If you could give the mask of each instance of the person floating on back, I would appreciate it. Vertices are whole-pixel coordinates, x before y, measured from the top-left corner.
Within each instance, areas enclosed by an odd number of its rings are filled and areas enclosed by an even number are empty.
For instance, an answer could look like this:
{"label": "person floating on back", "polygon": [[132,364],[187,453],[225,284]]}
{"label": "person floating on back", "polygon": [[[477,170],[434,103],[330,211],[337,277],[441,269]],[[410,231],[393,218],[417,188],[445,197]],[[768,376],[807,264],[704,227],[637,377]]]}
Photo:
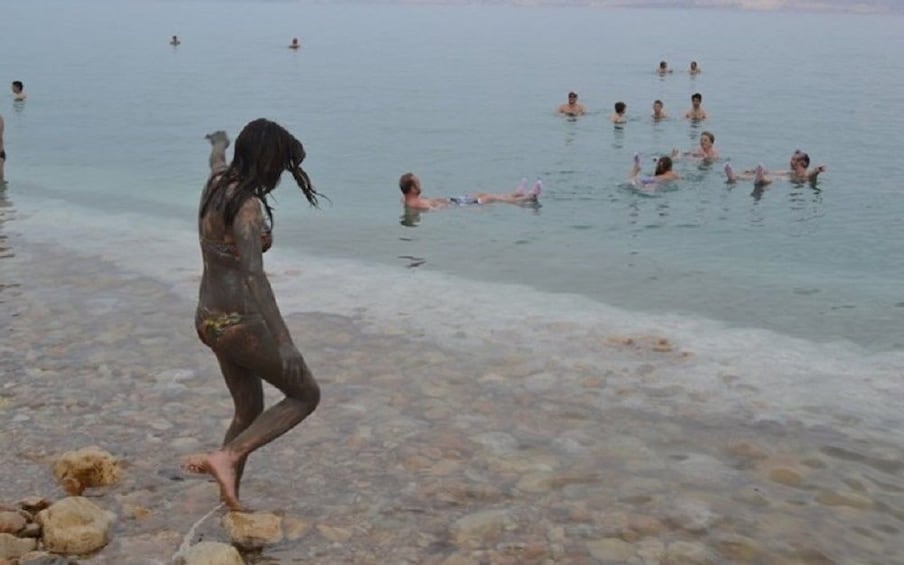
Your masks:
{"label": "person floating on back", "polygon": [[755,169],[736,172],[730,162],[725,165],[725,171],[728,183],[733,184],[740,180],[753,180],[755,186],[762,187],[771,184],[774,180],[781,179],[798,183],[809,182],[815,184],[819,175],[827,169],[824,163],[810,169],[810,158],[808,154],[800,150],[796,150],[789,159],[789,170],[768,171],[761,163]]}
{"label": "person floating on back", "polygon": [[455,205],[460,206],[489,204],[498,202],[522,205],[536,203],[542,191],[542,182],[538,179],[530,191],[525,191],[527,179],[523,179],[517,189],[510,193],[470,193],[459,196],[453,196],[442,198],[429,198],[422,196],[420,177],[409,171],[400,177],[399,186],[403,196],[403,203],[406,208],[414,210],[425,211],[443,208]]}

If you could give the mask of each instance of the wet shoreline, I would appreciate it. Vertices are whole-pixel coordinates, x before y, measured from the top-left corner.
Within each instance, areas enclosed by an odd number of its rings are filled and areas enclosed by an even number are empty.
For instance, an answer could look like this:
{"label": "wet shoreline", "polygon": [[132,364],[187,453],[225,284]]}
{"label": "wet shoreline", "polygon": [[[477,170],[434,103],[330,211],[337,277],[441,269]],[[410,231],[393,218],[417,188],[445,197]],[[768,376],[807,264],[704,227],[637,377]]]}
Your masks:
{"label": "wet shoreline", "polygon": [[[533,355],[529,342],[467,354],[388,328],[381,330],[352,317],[301,311],[286,319],[323,389],[323,403],[308,421],[250,458],[242,497],[256,509],[277,512],[292,520],[295,537],[247,558],[251,562],[459,563],[630,562],[892,563],[904,552],[904,449],[890,439],[865,441],[845,432],[844,422],[827,419],[821,427],[756,418],[755,413],[715,414],[707,405],[720,397],[663,383],[658,373],[684,364],[693,371],[692,355],[656,336],[611,339],[591,352],[605,368]],[[218,504],[215,484],[177,472],[180,456],[217,445],[231,416],[231,402],[211,354],[198,341],[192,327],[193,304],[159,281],[124,271],[98,257],[86,257],[17,237],[14,220],[0,227],[13,256],[0,258],[2,353],[0,502],[32,495],[62,497],[48,470],[56,454],[95,444],[123,459],[126,477],[120,485],[89,493],[99,505],[119,514],[112,543],[85,563],[166,562],[194,522]],[[215,518],[198,529],[197,538],[226,540]],[[723,384],[743,396],[743,385],[726,374]]]}

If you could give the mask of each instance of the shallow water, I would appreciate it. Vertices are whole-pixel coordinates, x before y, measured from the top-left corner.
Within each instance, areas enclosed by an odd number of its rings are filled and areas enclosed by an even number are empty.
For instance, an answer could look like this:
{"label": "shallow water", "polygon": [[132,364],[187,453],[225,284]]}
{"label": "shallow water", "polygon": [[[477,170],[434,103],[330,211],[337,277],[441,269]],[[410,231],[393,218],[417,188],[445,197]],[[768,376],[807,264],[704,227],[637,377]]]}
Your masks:
{"label": "shallow water", "polygon": [[[251,563],[440,562],[453,556],[493,562],[584,562],[607,555],[620,561],[653,562],[691,553],[707,562],[812,563],[892,563],[902,554],[904,452],[899,432],[843,413],[828,414],[816,401],[789,414],[758,381],[760,377],[726,365],[716,372],[694,351],[660,333],[580,331],[576,323],[534,323],[538,335],[569,334],[570,346],[551,354],[542,341],[523,340],[516,331],[498,333],[490,344],[469,340],[465,329],[445,346],[414,330],[401,311],[397,323],[374,324],[366,312],[339,315],[312,309],[289,315],[288,324],[321,383],[324,401],[309,421],[251,457],[242,495],[253,508],[284,514],[292,539],[248,557]],[[2,413],[3,419],[1,501],[30,494],[58,497],[48,466],[61,451],[96,443],[126,461],[124,483],[93,494],[96,503],[119,514],[113,543],[87,563],[168,559],[194,522],[217,504],[215,484],[183,476],[175,469],[181,455],[216,445],[231,416],[231,404],[211,354],[196,340],[191,324],[191,288],[198,278],[187,257],[171,263],[181,282],[166,285],[133,269],[125,271],[98,254],[64,251],[34,240],[32,211],[16,210],[2,228],[14,256],[3,258],[4,285],[0,298],[16,305],[12,316],[4,318]],[[305,276],[281,265],[270,268],[279,296],[286,296],[286,279]],[[200,527],[195,539],[224,539],[214,516]]]}

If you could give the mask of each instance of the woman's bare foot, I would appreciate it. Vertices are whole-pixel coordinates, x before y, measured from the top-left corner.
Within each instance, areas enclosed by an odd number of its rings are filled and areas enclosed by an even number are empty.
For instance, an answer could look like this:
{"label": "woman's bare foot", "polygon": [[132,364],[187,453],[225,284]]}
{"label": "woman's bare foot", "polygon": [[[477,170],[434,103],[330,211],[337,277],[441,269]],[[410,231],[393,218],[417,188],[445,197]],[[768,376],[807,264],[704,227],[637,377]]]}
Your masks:
{"label": "woman's bare foot", "polygon": [[246,510],[238,500],[236,478],[236,469],[238,458],[226,451],[219,450],[209,454],[192,455],[183,460],[181,467],[187,472],[199,474],[209,474],[216,480],[220,488],[221,499],[232,511],[242,511]]}

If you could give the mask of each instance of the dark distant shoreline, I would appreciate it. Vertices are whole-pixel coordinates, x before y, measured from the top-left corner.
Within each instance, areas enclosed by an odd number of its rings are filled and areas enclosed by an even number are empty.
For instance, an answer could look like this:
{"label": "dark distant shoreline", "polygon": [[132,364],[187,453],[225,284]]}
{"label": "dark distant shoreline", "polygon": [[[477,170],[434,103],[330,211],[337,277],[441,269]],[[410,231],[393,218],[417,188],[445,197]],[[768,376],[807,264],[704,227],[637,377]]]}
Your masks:
{"label": "dark distant shoreline", "polygon": [[[817,13],[878,14],[904,14],[904,3],[899,0],[742,0],[340,0],[339,3],[358,4],[442,5],[447,6],[471,6],[476,5],[534,7],[570,7],[658,9],[701,9],[758,12],[779,12],[786,11]],[[324,3],[324,0],[306,0],[311,3]]]}

